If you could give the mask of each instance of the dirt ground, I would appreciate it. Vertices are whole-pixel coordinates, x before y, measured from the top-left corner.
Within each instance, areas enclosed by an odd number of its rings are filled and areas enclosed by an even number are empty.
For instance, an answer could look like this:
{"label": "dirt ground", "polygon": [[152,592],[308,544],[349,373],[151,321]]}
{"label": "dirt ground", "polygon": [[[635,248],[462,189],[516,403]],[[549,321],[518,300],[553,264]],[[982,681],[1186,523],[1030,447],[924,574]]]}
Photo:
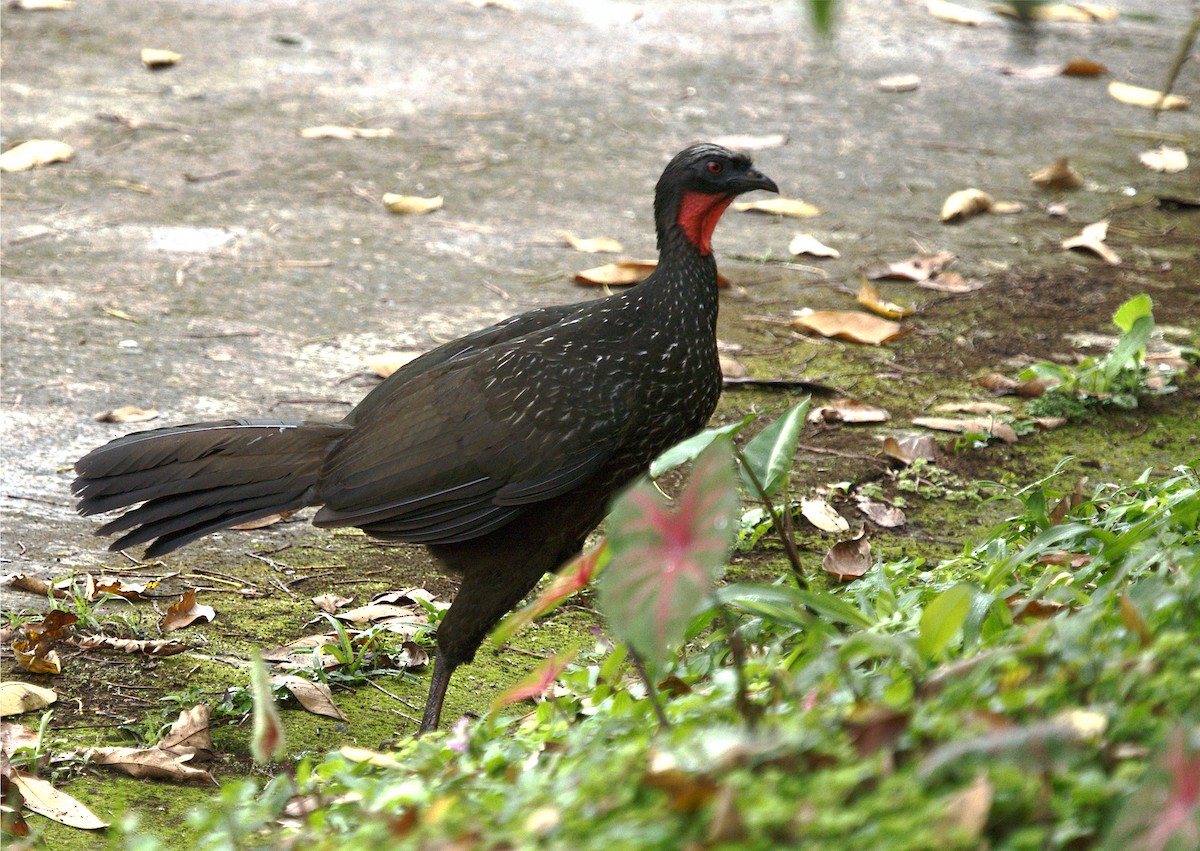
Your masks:
{"label": "dirt ground", "polygon": [[[756,153],[756,162],[788,195],[816,204],[822,215],[804,221],[730,212],[715,235],[721,268],[736,284],[723,306],[720,336],[739,346],[751,375],[813,378],[892,409],[895,421],[870,436],[808,435],[829,449],[867,453],[935,398],[959,398],[979,371],[1015,370],[1013,357],[1070,357],[1069,333],[1108,332],[1112,308],[1136,292],[1149,292],[1176,342],[1200,343],[1200,211],[1157,199],[1200,200],[1198,108],[1159,116],[1108,97],[1108,80],[1160,87],[1191,11],[1187,2],[1122,2],[1116,23],[1023,26],[998,18],[978,29],[941,23],[916,2],[843,3],[833,44],[820,47],[800,2],[646,2],[518,0],[509,8],[462,2],[83,2],[66,12],[3,12],[3,147],[31,138],[61,138],[76,149],[72,161],[3,177],[2,515],[4,572],[49,575],[129,566],[90,535],[97,523],[73,514],[69,467],[87,449],[137,427],[95,421],[95,414],[126,404],[159,410],[158,425],[227,417],[338,418],[373,385],[365,361],[388,350],[415,351],[532,306],[591,298],[570,276],[609,258],[573,253],[557,233],[614,237],[631,257],[653,257],[652,190],[663,163],[687,142],[738,135],[784,134],[787,143]],[[885,295],[916,305],[915,335],[877,350],[798,338],[770,322],[802,307],[850,309],[862,268],[920,250],[954,252],[955,270],[984,288],[958,297],[887,283]],[[252,568],[245,551],[293,544],[361,551],[357,569],[398,562],[404,576],[450,593],[419,549],[370,550],[292,521],[260,532],[214,536],[180,557],[240,576]],[[946,195],[970,185],[1024,205],[1024,212],[943,226],[936,217]],[[1105,216],[1121,267],[1060,248],[1060,241]],[[1066,195],[1037,189],[1028,174],[1063,155],[1084,175],[1084,188]],[[1027,78],[1000,70],[1063,63],[1079,55],[1105,64],[1108,76]],[[1188,149],[1194,164],[1180,175],[1156,174],[1138,163],[1137,154],[1165,142]],[[379,201],[384,192],[445,197],[445,207],[427,216],[395,216]],[[384,139],[304,139],[300,129],[325,124],[392,129]],[[790,258],[787,243],[802,230],[841,250],[841,259]],[[969,471],[984,476],[1022,464],[1021,448],[998,450]],[[812,485],[846,473],[833,456],[802,457]],[[1161,446],[1152,463],[1182,462],[1196,436],[1183,430]],[[729,392],[724,411],[777,406],[779,394]],[[183,56],[174,67],[150,72],[138,59],[143,47],[170,48]],[[1151,410],[1184,421],[1200,407],[1189,391]],[[875,81],[904,72],[921,78],[915,92],[884,92]],[[1200,62],[1193,54],[1174,89],[1200,96]],[[5,591],[5,608],[37,606],[37,597]],[[1114,448],[1103,428],[1079,443]],[[1068,216],[1051,217],[1046,205],[1066,200]],[[1141,427],[1132,420],[1111,430],[1128,436]],[[451,696],[451,712],[480,698]]]}

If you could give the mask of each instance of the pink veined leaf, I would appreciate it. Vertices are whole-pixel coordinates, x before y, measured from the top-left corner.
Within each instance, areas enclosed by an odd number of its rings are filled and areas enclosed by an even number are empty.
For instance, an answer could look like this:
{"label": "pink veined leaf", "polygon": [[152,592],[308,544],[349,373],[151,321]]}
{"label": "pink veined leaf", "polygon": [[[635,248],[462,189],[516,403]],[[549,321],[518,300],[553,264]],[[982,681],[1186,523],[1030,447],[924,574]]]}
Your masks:
{"label": "pink veined leaf", "polygon": [[528,676],[495,698],[492,705],[494,711],[516,702],[534,697],[543,693],[550,687],[576,654],[575,649],[567,652],[549,657]]}
{"label": "pink veined leaf", "polygon": [[1173,730],[1155,762],[1149,769],[1140,786],[1126,803],[1104,842],[1102,848],[1134,848],[1149,851],[1164,851],[1171,848],[1200,848],[1200,750],[1191,745],[1186,727],[1180,726]]}
{"label": "pink veined leaf", "polygon": [[527,625],[555,608],[571,596],[587,587],[595,575],[607,565],[608,557],[607,543],[603,541],[561,568],[552,582],[538,596],[532,603],[506,618],[492,634],[493,646],[500,647],[513,635]]}
{"label": "pink veined leaf", "polygon": [[729,440],[722,437],[698,456],[690,479],[672,510],[652,485],[641,482],[617,501],[610,515],[608,543],[612,559],[598,585],[599,602],[615,633],[651,664],[663,668],[685,636],[686,628],[704,601],[724,565],[736,531],[733,519],[738,503],[737,482]]}

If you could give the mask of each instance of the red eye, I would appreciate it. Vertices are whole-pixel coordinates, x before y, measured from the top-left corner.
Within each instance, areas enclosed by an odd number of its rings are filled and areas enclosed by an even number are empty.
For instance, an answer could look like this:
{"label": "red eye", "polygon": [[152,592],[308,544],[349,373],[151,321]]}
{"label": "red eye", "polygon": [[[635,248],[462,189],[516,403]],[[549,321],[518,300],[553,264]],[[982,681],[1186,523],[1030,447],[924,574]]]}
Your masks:
{"label": "red eye", "polygon": [[721,162],[713,160],[708,162],[706,167],[709,173],[715,175],[721,174],[723,170],[723,165]]}

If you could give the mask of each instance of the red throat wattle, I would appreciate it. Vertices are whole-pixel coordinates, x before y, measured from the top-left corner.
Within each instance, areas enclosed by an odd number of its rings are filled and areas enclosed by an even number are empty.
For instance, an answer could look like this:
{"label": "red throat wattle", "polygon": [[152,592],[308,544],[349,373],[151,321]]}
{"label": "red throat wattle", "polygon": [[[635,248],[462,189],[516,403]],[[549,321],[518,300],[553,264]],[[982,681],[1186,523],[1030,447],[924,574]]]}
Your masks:
{"label": "red throat wattle", "polygon": [[690,190],[684,194],[680,204],[677,222],[687,237],[697,248],[701,255],[708,256],[712,253],[711,240],[712,234],[722,214],[734,199],[735,195],[715,195]]}

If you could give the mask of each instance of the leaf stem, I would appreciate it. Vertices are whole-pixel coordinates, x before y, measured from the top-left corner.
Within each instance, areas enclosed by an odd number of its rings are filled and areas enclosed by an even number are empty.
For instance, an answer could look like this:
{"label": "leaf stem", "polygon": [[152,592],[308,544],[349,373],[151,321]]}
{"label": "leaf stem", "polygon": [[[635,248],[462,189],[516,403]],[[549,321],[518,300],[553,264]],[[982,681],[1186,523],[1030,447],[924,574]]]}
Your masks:
{"label": "leaf stem", "polygon": [[629,657],[635,669],[647,690],[647,694],[659,723],[661,729],[670,729],[670,724],[665,715],[654,684],[649,676],[642,659],[632,646],[628,646]]}
{"label": "leaf stem", "polygon": [[807,590],[807,582],[804,577],[795,543],[791,534],[790,515],[787,526],[785,527],[776,509],[750,464],[746,460],[741,449],[735,446],[736,457],[741,468],[747,475],[753,486],[759,499],[768,513],[774,528],[782,543],[791,566],[796,581],[799,588]]}

